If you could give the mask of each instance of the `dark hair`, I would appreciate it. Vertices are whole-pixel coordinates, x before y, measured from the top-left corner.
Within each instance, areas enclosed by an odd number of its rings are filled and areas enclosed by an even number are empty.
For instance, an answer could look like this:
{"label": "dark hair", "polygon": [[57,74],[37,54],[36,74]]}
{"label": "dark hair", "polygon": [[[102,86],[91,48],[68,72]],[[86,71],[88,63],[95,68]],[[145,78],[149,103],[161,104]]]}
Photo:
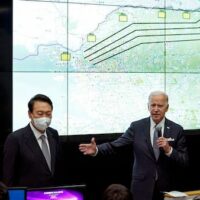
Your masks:
{"label": "dark hair", "polygon": [[28,108],[31,113],[33,110],[34,103],[37,101],[45,102],[49,104],[51,107],[53,111],[53,104],[50,98],[45,95],[41,94],[36,94],[38,95],[33,96],[28,103]]}
{"label": "dark hair", "polygon": [[130,191],[123,185],[119,184],[111,184],[111,185],[107,187],[103,194],[103,196],[102,200],[132,200],[132,196]]}

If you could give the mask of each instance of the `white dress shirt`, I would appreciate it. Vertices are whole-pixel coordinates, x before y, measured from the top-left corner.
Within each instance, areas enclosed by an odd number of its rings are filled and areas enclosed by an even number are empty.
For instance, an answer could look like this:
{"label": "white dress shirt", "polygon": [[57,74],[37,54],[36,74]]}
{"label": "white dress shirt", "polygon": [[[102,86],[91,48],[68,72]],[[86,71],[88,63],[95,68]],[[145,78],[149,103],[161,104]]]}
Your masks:
{"label": "white dress shirt", "polygon": [[48,140],[46,132],[46,129],[44,133],[40,133],[32,124],[30,121],[30,126],[38,143],[41,149],[42,147],[42,139],[40,138],[41,134],[45,135],[45,138],[48,148],[50,154],[50,149]]}

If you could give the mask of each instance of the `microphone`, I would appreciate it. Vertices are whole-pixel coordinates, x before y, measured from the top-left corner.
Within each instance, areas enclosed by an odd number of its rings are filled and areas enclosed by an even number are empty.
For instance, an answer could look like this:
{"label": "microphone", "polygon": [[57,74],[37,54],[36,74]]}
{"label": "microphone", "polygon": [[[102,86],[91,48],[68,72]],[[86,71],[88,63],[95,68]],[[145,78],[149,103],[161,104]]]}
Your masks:
{"label": "microphone", "polygon": [[158,137],[162,137],[162,127],[158,127]]}
{"label": "microphone", "polygon": [[[157,138],[162,137],[162,127],[159,127],[159,126],[155,128],[157,132],[157,137],[159,137]],[[159,147],[160,152],[164,151],[163,150],[163,148],[161,147]]]}
{"label": "microphone", "polygon": [[159,126],[154,129],[156,129],[158,138],[162,136],[162,127],[159,127]]}

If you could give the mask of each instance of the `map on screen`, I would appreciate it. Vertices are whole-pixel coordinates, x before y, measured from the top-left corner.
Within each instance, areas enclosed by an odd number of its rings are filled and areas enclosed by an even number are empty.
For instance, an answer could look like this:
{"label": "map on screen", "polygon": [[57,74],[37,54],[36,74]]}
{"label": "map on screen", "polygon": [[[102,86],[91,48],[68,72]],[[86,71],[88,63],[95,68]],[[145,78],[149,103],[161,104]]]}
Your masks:
{"label": "map on screen", "polygon": [[60,135],[75,135],[124,132],[132,121],[149,116],[147,102],[149,93],[154,90],[165,90],[169,96],[169,109],[167,117],[182,125],[186,129],[196,129],[200,128],[200,14],[200,0],[151,0],[147,1],[143,0],[120,0],[116,1],[106,0],[13,0],[13,125],[14,130],[25,126],[29,121],[27,113],[27,104],[30,98],[38,93],[46,94],[52,99],[54,106],[52,126],[58,130]]}

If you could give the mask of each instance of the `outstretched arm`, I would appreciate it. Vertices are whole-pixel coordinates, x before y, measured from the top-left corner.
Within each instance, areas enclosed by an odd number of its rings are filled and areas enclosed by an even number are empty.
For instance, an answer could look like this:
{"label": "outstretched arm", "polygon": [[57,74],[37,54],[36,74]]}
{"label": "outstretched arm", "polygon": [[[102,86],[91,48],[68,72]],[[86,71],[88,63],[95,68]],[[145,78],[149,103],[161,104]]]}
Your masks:
{"label": "outstretched arm", "polygon": [[91,142],[87,144],[81,144],[79,145],[79,149],[84,155],[88,155],[92,156],[96,155],[97,151],[96,144],[94,136],[91,140]]}

